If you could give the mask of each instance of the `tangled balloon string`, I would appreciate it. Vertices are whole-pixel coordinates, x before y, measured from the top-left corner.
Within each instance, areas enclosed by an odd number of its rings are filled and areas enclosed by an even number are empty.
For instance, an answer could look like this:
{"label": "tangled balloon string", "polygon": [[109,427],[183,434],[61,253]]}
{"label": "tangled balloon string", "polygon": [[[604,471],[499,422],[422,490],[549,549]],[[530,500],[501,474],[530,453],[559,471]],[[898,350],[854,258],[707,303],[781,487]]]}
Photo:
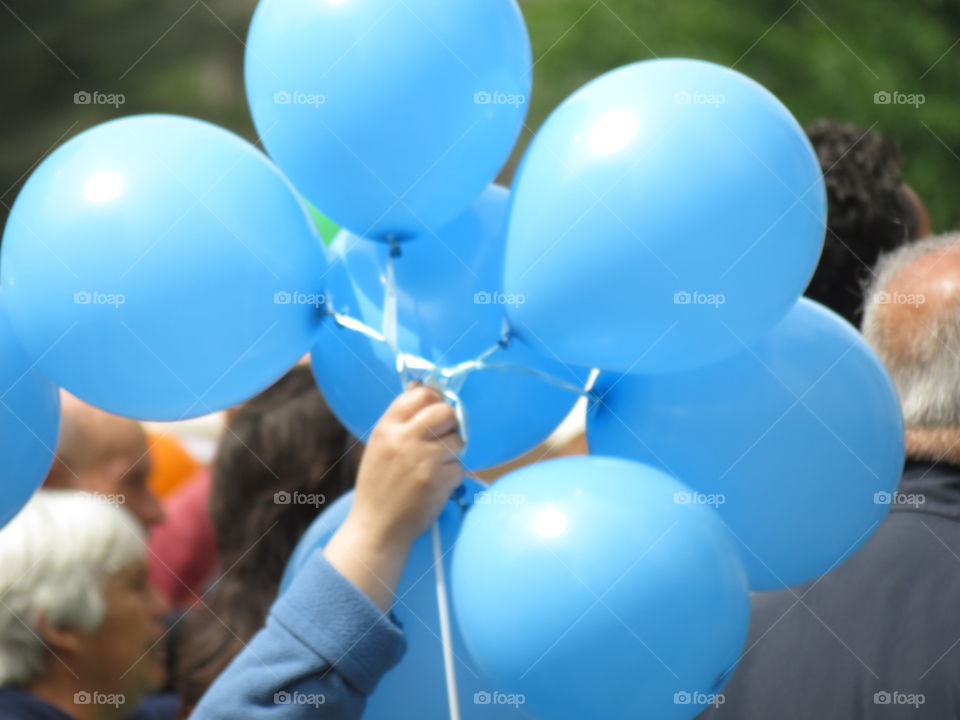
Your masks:
{"label": "tangled balloon string", "polygon": [[[537,377],[561,389],[579,396],[589,395],[598,373],[593,371],[583,387],[565,381],[541,370],[518,364],[488,361],[497,350],[507,348],[514,337],[508,321],[504,318],[500,338],[476,358],[449,366],[441,366],[425,358],[400,351],[398,337],[398,297],[395,267],[396,260],[401,256],[400,243],[392,239],[387,257],[384,282],[384,298],[381,330],[376,329],[355,318],[337,311],[329,301],[326,305],[327,313],[338,326],[361,334],[388,347],[395,358],[395,367],[404,389],[412,378],[437,390],[453,407],[457,416],[459,433],[466,446],[470,431],[460,392],[471,373],[481,370],[491,370],[523,373]],[[437,605],[440,624],[442,650],[450,720],[461,720],[449,604],[449,596],[443,561],[443,554],[439,523],[435,522],[431,531],[431,542],[435,572]],[[472,500],[465,497],[465,486],[461,485],[451,498],[465,512]]]}
{"label": "tangled balloon string", "polygon": [[395,358],[395,368],[401,379],[401,387],[405,388],[412,379],[440,392],[454,408],[458,421],[459,433],[465,445],[468,441],[469,431],[466,412],[459,394],[471,373],[481,370],[522,373],[536,377],[558,388],[580,396],[589,396],[597,373],[593,372],[583,387],[563,380],[547,372],[520,364],[488,361],[498,350],[507,348],[515,337],[509,323],[504,317],[500,338],[476,358],[449,366],[442,366],[418,355],[404,352],[399,348],[398,333],[398,296],[395,269],[395,262],[402,254],[400,243],[395,239],[391,239],[385,270],[382,327],[378,330],[351,316],[338,312],[331,303],[327,303],[327,314],[342,328],[359,333],[388,347]]}

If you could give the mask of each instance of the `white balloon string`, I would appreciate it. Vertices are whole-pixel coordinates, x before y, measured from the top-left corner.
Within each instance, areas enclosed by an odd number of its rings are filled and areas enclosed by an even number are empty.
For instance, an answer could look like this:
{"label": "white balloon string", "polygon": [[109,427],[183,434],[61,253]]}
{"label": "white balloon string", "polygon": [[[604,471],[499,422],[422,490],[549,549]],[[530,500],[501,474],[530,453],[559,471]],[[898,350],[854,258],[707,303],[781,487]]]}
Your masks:
{"label": "white balloon string", "polygon": [[439,521],[435,521],[432,528],[432,544],[436,581],[436,589],[446,683],[448,699],[449,714],[450,720],[460,720],[459,698],[458,693],[454,660],[453,643],[444,566]]}
{"label": "white balloon string", "polygon": [[470,371],[483,370],[490,370],[500,372],[515,372],[525,374],[542,380],[562,390],[581,396],[590,395],[591,391],[589,384],[585,387],[580,385],[565,381],[549,373],[539,369],[516,363],[493,362],[495,363],[479,363],[476,367],[470,368]]}
{"label": "white balloon string", "polygon": [[354,318],[332,310],[327,313],[339,326],[362,334],[369,338],[379,342],[386,343],[386,339],[382,333]]}
{"label": "white balloon string", "polygon": [[[577,395],[589,395],[596,376],[593,372],[585,386],[565,381],[545,371],[517,363],[489,362],[488,358],[498,350],[507,346],[507,341],[502,340],[474,359],[446,367],[441,367],[430,361],[412,354],[397,352],[397,363],[398,373],[402,367],[405,372],[415,370],[421,382],[435,388],[442,393],[451,386],[455,386],[454,394],[459,392],[470,373],[480,370],[490,370],[500,372],[517,372],[536,377],[558,388]],[[327,313],[338,326],[361,334],[375,341],[390,345],[383,333],[350,316],[331,310]]]}
{"label": "white balloon string", "polygon": [[384,340],[397,360],[397,370],[401,378],[401,386],[405,389],[408,383],[405,360],[399,351],[398,328],[398,305],[395,269],[395,258],[400,255],[400,247],[397,239],[391,236],[387,259],[384,283],[384,299],[381,328]]}

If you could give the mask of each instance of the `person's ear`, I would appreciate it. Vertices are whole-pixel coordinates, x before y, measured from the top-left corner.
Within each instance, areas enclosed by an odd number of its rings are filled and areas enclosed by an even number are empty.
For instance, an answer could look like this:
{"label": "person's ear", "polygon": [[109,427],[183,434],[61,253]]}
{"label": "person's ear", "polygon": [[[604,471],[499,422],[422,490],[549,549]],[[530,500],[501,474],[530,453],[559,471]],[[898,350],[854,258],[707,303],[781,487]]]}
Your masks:
{"label": "person's ear", "polygon": [[40,613],[37,618],[36,625],[37,633],[45,645],[53,652],[58,655],[75,655],[81,650],[85,633],[78,630],[58,627],[51,623],[44,614]]}

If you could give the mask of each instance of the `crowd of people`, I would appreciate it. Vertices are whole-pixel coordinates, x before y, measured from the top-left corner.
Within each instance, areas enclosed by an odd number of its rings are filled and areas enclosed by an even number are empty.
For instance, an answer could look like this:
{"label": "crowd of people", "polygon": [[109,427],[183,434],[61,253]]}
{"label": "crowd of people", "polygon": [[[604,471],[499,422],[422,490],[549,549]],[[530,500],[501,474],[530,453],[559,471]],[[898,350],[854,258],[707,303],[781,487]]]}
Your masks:
{"label": "crowd of people", "polygon": [[[298,717],[296,708],[273,701],[278,691],[324,697],[322,709],[302,707],[311,717],[359,718],[378,681],[404,654],[403,631],[390,614],[393,595],[411,545],[431,524],[461,480],[461,440],[454,411],[434,390],[414,386],[392,403],[363,449],[331,414],[306,365],[299,365],[263,393],[230,411],[215,459],[161,502],[148,484],[151,451],[140,423],[104,413],[64,393],[58,454],[42,489],[0,533],[0,720],[76,720]],[[877,132],[824,120],[807,128],[826,177],[829,210],[825,249],[806,294],[856,324],[887,367],[903,405],[908,463],[888,517],[859,553],[826,575],[801,586],[753,595],[750,637],[721,701],[703,714],[710,718],[960,718],[960,696],[952,685],[960,670],[960,620],[951,607],[960,587],[960,233],[934,236],[924,204],[904,179],[894,143]],[[352,488],[356,492],[347,519],[277,599],[286,560],[318,512]],[[289,502],[294,495],[318,502]]]}

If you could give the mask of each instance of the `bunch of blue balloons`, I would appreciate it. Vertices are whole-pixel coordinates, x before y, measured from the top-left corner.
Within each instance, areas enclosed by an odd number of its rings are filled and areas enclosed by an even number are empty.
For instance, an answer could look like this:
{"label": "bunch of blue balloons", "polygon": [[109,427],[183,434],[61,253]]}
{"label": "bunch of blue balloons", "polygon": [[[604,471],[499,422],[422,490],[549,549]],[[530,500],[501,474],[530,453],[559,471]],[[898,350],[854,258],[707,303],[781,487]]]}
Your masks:
{"label": "bunch of blue balloons", "polygon": [[[316,379],[333,410],[361,440],[409,379],[432,383],[457,404],[467,442],[462,461],[470,471],[503,463],[542,443],[584,393],[589,396],[588,435],[591,456],[543,462],[514,472],[489,489],[469,483],[440,519],[445,573],[450,579],[459,704],[464,718],[692,717],[716,699],[739,656],[749,620],[748,591],[788,586],[816,577],[848,558],[882,520],[904,458],[897,397],[880,363],[852,327],[822,307],[799,298],[819,260],[827,205],[820,166],[799,124],[770,92],[734,70],[695,60],[652,60],[622,67],[591,81],[561,104],[537,132],[509,190],[494,183],[524,124],[533,74],[529,39],[516,0],[317,2],[313,0],[261,0],[251,24],[245,61],[246,89],[254,123],[268,155],[222,128],[185,117],[147,114],[92,127],[53,152],[33,172],[13,206],[0,255],[0,526],[23,504],[47,472],[57,438],[57,385],[110,412],[137,418],[175,421],[230,407],[267,387],[309,351]],[[387,719],[401,703],[415,717],[442,717],[447,706],[432,551],[425,537],[413,551],[396,603],[411,651],[374,694],[366,716]],[[349,511],[349,497],[319,517],[291,559],[286,584]],[[343,229],[327,251],[310,216],[319,211]]]}

